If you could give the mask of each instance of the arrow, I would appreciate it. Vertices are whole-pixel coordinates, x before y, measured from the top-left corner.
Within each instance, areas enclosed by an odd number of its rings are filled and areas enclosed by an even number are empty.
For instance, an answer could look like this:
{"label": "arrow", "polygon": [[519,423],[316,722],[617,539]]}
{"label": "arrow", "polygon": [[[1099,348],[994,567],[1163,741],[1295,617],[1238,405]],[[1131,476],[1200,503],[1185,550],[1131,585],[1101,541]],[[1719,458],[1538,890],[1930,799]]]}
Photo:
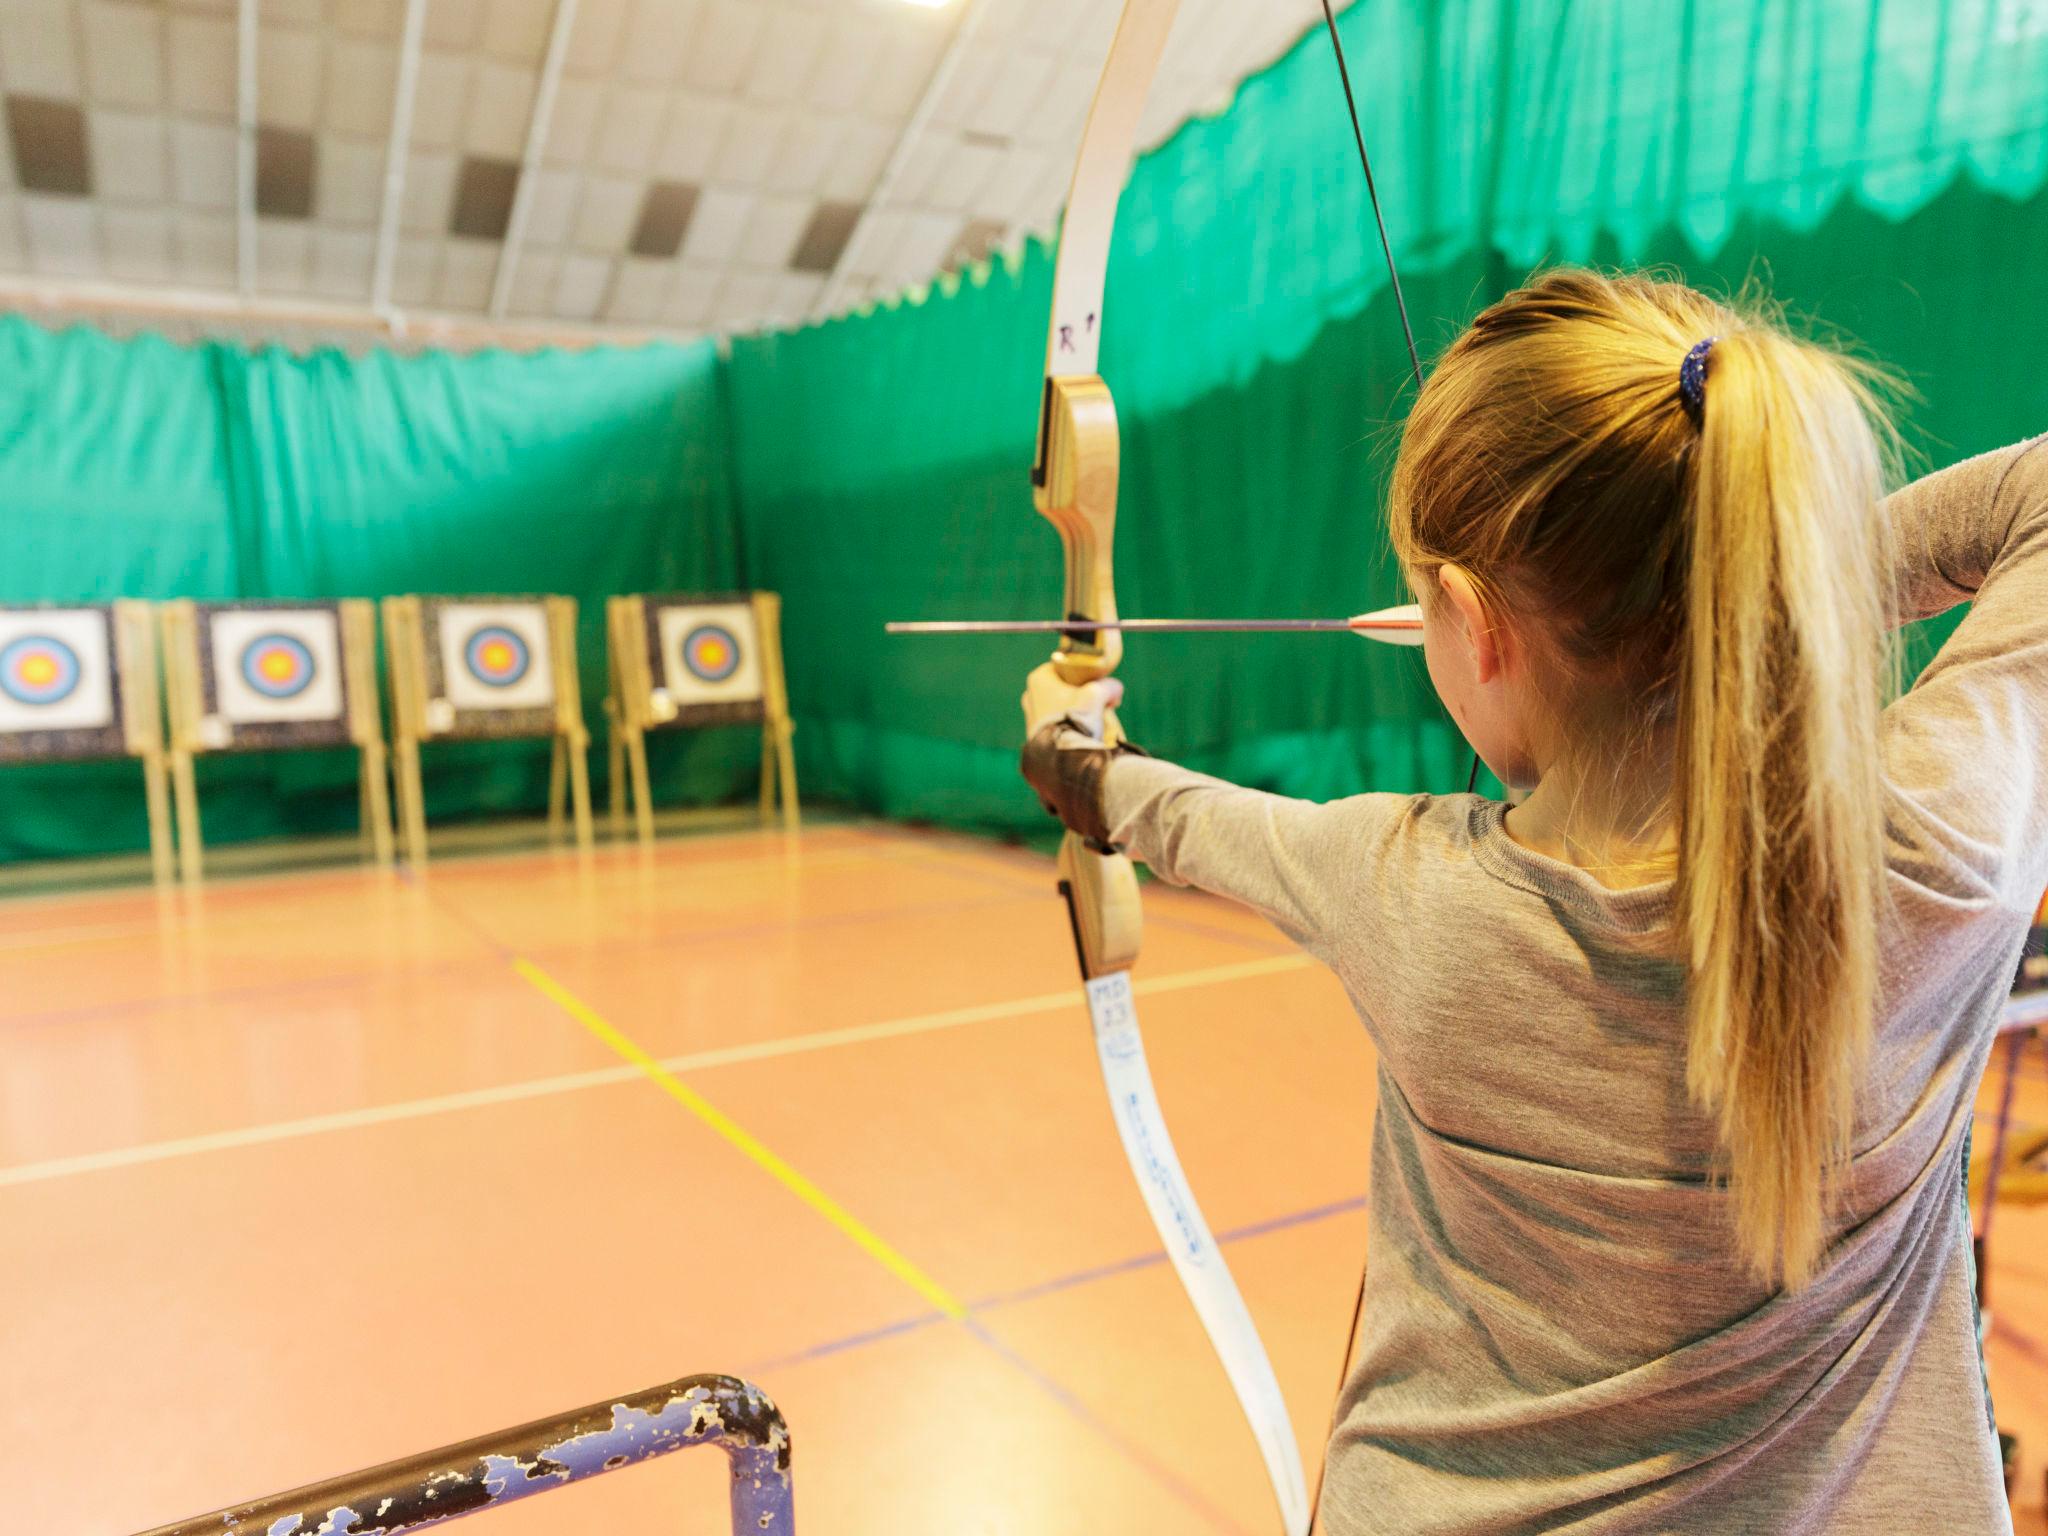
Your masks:
{"label": "arrow", "polygon": [[1044,620],[899,621],[885,624],[885,633],[913,635],[1027,634],[1044,633],[1083,635],[1106,630],[1134,633],[1310,632],[1346,631],[1390,644],[1420,646],[1423,626],[1419,605],[1406,605],[1343,618],[1279,619],[1132,619],[1096,622]]}

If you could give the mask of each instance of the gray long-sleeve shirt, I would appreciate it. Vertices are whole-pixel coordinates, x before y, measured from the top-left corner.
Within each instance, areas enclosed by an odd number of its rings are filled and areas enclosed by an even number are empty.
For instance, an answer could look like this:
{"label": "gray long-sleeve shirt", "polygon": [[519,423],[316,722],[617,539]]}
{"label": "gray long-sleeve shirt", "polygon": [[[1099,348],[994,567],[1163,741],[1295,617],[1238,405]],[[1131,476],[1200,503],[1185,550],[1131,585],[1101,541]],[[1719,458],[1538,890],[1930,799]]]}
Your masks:
{"label": "gray long-sleeve shirt", "polygon": [[1339,975],[1379,1051],[1367,1297],[1357,1361],[1340,1401],[1321,1514],[1331,1535],[1530,1532],[1997,1532],[2011,1529],[1977,1359],[1959,1159],[1976,1089],[2048,861],[2048,439],[1968,461],[1910,486],[1886,502],[1898,536],[1902,617],[1974,604],[1939,656],[1884,716],[1889,873],[1874,1046],[1860,1095],[1852,1177],[1818,1278],[1794,1295],[1757,1283],[1734,1252],[1712,1123],[1686,1095],[1682,972],[1665,939],[1671,884],[1616,891],[1509,838],[1501,805],[1470,796],[1365,795],[1321,806],[1240,788],[1150,758],[1118,759],[1106,780],[1112,836],[1169,881],[1202,887],[1258,908]]}

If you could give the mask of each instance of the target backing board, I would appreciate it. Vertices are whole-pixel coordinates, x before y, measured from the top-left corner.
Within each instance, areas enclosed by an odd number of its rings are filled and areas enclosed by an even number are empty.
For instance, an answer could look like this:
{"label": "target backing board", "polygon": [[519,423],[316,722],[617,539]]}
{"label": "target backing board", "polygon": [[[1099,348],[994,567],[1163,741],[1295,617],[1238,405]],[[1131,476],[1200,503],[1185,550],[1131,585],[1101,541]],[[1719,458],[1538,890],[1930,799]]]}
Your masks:
{"label": "target backing board", "polygon": [[556,726],[557,681],[548,604],[544,598],[436,599],[422,599],[428,722],[435,735],[531,735],[552,733]]}
{"label": "target backing board", "polygon": [[645,598],[657,717],[666,717],[673,706],[673,720],[663,722],[690,727],[759,721],[764,717],[765,687],[761,648],[754,606],[747,596],[683,599],[655,596]]}
{"label": "target backing board", "polygon": [[266,604],[198,605],[203,707],[199,728],[202,744],[209,748],[345,744],[352,740],[340,618],[334,604]]}
{"label": "target backing board", "polygon": [[122,721],[111,608],[96,606],[64,608],[0,608],[0,759],[119,757],[130,751]]}

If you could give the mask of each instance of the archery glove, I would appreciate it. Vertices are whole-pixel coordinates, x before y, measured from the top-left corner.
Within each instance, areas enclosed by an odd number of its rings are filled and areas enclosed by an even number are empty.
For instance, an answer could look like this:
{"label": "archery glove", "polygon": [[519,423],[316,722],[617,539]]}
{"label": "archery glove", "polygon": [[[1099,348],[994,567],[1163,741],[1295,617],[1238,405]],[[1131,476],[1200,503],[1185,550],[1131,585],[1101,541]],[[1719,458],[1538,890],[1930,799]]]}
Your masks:
{"label": "archery glove", "polygon": [[1021,770],[1047,810],[1099,852],[1112,851],[1104,801],[1105,778],[1110,763],[1117,755],[1148,755],[1128,740],[1109,747],[1074,716],[1062,716],[1046,722],[1028,738],[1021,756]]}

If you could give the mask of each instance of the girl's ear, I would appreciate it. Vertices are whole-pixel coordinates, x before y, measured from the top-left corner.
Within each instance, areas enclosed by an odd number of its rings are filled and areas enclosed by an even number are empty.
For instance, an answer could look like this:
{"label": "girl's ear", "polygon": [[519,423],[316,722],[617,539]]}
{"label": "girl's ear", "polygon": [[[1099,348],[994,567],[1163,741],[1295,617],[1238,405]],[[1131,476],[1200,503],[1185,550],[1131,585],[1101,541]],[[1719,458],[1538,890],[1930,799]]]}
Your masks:
{"label": "girl's ear", "polygon": [[1438,591],[1449,604],[1470,651],[1475,681],[1483,685],[1494,680],[1503,669],[1505,633],[1496,627],[1473,580],[1459,565],[1447,564],[1437,570]]}

